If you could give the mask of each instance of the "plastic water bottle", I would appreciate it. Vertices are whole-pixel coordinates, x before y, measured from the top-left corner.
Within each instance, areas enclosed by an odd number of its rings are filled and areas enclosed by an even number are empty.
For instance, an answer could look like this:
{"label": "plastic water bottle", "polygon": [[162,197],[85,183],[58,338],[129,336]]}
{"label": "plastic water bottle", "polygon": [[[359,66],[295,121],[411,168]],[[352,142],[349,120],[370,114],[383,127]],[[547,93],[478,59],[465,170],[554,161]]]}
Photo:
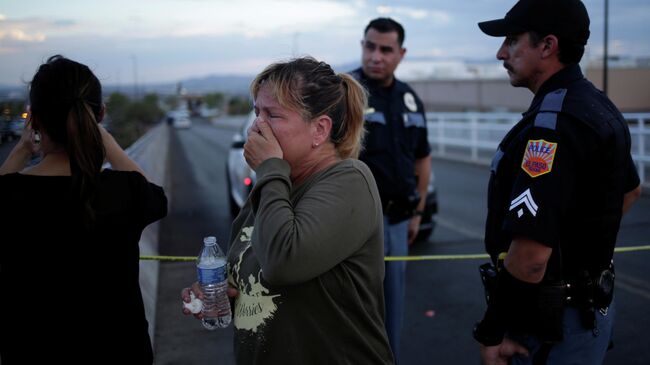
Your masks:
{"label": "plastic water bottle", "polygon": [[204,294],[203,307],[202,312],[203,316],[202,323],[205,328],[209,330],[228,327],[232,319],[230,303],[227,293],[228,284],[227,281],[227,271],[226,258],[222,251],[218,245],[215,236],[204,237],[204,246],[197,259],[197,267],[198,281]]}

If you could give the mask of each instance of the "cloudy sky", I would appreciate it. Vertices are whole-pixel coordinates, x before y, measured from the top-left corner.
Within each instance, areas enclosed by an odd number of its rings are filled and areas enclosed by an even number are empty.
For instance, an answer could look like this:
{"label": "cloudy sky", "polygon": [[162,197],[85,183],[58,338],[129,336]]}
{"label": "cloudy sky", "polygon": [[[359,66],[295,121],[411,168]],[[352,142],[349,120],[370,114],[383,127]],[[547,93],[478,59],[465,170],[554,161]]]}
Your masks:
{"label": "cloudy sky", "polygon": [[[407,59],[430,58],[440,60],[492,60],[501,40],[484,36],[475,25],[479,21],[502,17],[515,0],[411,0],[386,2],[370,0],[128,0],[0,0],[0,85],[17,85],[30,80],[38,65],[50,55],[59,53],[89,65],[105,84],[131,84],[136,74],[140,83],[167,82],[215,74],[255,74],[271,61],[307,54],[335,65],[358,62],[363,29],[369,20],[378,16],[390,16],[402,22],[406,29]],[[617,0],[610,2],[610,53],[629,57],[650,57],[650,0]],[[590,14],[592,35],[586,57],[595,58],[602,54],[604,0],[584,0]]]}

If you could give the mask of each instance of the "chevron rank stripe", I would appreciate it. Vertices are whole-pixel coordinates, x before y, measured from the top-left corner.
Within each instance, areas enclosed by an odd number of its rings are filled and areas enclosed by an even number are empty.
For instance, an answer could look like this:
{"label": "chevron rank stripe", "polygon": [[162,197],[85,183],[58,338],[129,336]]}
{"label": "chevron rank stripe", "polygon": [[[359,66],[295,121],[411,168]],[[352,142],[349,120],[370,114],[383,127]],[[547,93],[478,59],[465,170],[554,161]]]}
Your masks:
{"label": "chevron rank stripe", "polygon": [[[523,204],[530,212],[534,216],[536,216],[538,208],[538,206],[534,200],[530,191],[530,189],[526,189],[525,191],[511,202],[510,211],[511,211]],[[523,208],[520,208],[518,212],[518,217],[521,217],[523,214]]]}

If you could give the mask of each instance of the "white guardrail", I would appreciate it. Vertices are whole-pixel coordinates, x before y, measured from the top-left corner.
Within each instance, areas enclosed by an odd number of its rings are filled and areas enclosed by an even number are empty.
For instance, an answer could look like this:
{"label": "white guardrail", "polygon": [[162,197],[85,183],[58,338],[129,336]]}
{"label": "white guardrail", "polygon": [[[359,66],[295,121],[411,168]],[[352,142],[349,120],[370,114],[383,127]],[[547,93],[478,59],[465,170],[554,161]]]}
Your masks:
{"label": "white guardrail", "polygon": [[[431,112],[427,114],[429,139],[432,149],[432,154],[437,157],[471,162],[489,165],[499,143],[512,126],[521,119],[521,113],[502,113],[496,112],[490,113],[468,112]],[[650,113],[623,113],[624,117],[628,121],[632,142],[631,151],[643,186],[650,189]]]}

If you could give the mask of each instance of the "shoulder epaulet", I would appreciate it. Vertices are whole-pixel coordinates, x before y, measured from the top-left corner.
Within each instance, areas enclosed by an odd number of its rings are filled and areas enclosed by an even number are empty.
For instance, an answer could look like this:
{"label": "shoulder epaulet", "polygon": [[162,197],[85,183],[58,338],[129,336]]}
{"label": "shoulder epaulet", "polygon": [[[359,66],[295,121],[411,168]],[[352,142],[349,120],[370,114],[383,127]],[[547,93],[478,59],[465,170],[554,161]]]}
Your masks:
{"label": "shoulder epaulet", "polygon": [[545,95],[534,121],[534,126],[554,130],[556,129],[557,118],[557,114],[562,111],[563,102],[567,92],[567,89],[558,89]]}

